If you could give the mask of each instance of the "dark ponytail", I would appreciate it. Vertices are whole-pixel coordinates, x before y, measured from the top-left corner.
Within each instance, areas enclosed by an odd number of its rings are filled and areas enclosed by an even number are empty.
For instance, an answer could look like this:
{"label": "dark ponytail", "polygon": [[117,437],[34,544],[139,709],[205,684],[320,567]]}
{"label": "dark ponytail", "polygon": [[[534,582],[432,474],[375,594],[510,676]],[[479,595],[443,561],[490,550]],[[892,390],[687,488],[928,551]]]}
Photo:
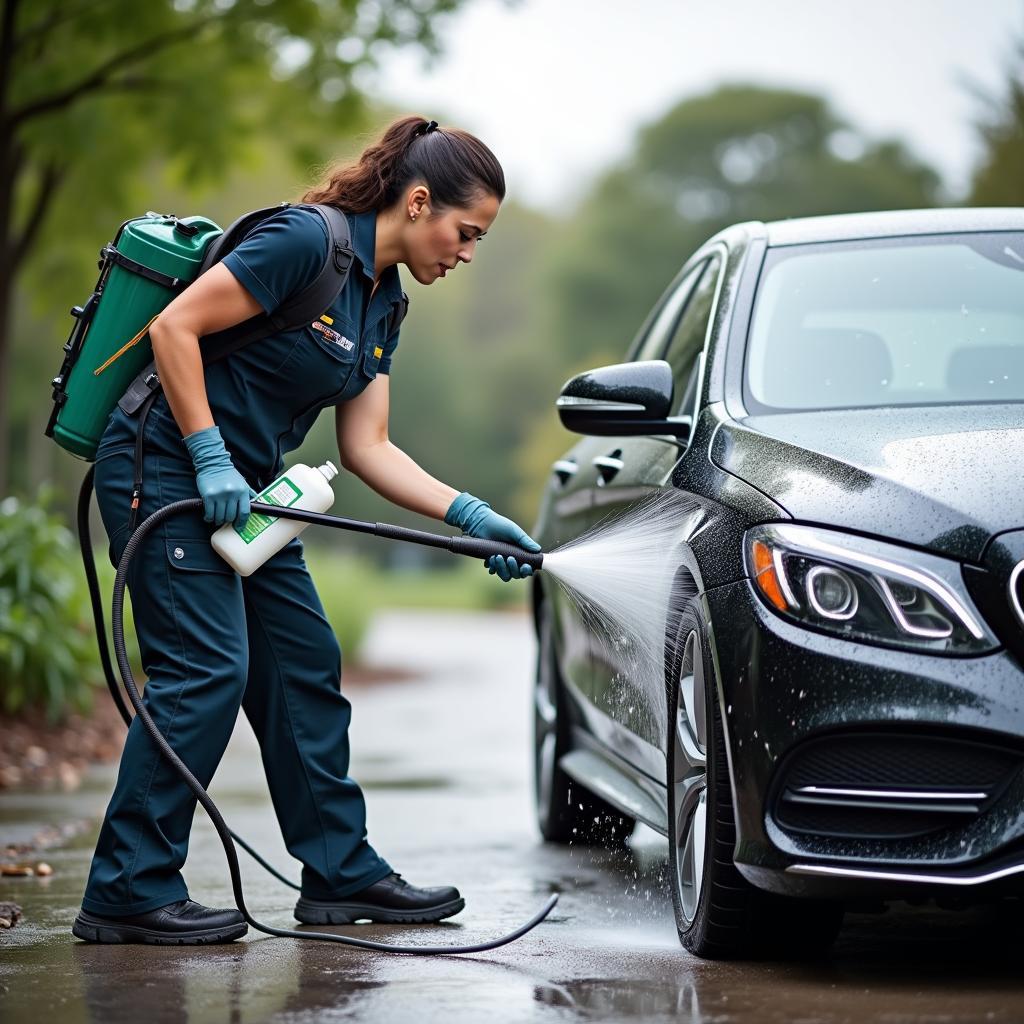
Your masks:
{"label": "dark ponytail", "polygon": [[301,202],[333,204],[347,212],[358,213],[384,209],[399,200],[405,189],[413,183],[422,182],[430,189],[433,208],[468,207],[482,195],[491,195],[502,201],[505,195],[504,173],[493,153],[473,135],[459,129],[440,128],[418,116],[408,116],[392,122],[378,142],[365,149],[357,161],[332,168],[320,183],[305,193]]}

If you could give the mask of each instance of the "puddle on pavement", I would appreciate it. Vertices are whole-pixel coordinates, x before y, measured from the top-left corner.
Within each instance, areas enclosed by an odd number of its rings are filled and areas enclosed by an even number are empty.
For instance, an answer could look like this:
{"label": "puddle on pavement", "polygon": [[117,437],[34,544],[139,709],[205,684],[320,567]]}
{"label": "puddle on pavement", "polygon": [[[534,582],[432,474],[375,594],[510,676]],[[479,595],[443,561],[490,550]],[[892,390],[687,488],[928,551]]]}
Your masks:
{"label": "puddle on pavement", "polygon": [[643,981],[636,979],[586,978],[555,982],[537,986],[534,992],[535,1001],[543,1006],[573,1008],[577,1013],[603,1020],[650,1020],[653,1015],[677,1016],[684,1021],[705,1021],[709,1019],[701,1014],[701,1005],[696,985],[691,981],[677,985],[660,981]]}

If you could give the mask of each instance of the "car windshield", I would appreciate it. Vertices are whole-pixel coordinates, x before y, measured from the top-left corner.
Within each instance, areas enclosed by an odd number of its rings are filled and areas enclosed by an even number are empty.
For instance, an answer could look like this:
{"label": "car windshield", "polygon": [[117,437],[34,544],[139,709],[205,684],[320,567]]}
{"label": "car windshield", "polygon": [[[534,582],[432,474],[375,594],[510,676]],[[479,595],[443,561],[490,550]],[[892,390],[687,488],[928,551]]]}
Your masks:
{"label": "car windshield", "polygon": [[833,408],[1024,401],[1024,233],[992,232],[769,248],[758,290],[747,351],[744,397],[751,412]]}

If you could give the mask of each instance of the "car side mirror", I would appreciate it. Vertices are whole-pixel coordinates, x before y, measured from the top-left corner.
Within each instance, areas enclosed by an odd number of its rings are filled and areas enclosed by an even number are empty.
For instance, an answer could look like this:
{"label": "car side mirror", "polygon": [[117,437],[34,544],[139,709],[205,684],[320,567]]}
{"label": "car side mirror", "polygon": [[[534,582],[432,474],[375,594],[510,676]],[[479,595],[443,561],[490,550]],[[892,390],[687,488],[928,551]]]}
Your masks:
{"label": "car side mirror", "polygon": [[670,417],[673,401],[674,382],[671,367],[663,359],[610,365],[589,370],[570,379],[562,388],[556,405],[562,424],[569,430],[582,434],[608,436],[649,435],[667,434],[687,440],[691,430],[691,417]]}

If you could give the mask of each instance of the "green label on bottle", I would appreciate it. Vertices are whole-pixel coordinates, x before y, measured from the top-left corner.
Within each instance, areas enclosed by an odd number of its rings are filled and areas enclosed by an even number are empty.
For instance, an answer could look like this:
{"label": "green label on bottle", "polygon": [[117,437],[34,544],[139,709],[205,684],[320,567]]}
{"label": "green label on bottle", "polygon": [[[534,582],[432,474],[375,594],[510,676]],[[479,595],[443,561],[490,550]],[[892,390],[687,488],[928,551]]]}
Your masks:
{"label": "green label on bottle", "polygon": [[[264,503],[286,507],[294,505],[304,493],[285,475],[275,481],[254,499]],[[242,528],[235,527],[236,531],[244,543],[250,544],[278,519],[255,513],[251,513]]]}

